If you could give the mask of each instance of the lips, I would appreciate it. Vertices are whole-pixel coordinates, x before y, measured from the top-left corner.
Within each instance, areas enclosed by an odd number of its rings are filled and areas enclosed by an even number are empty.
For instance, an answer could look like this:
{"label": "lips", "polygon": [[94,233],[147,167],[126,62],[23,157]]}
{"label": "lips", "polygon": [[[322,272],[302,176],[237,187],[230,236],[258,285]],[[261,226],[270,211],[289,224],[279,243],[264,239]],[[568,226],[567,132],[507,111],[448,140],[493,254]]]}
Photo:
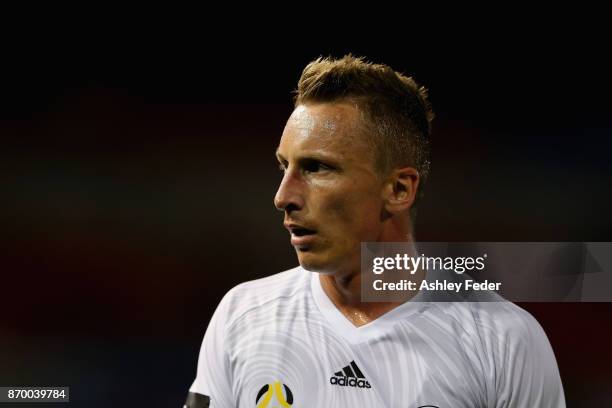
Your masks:
{"label": "lips", "polygon": [[285,228],[289,230],[289,231],[292,235],[301,236],[315,234],[316,230],[307,227],[300,224],[294,223],[285,223]]}
{"label": "lips", "polygon": [[285,227],[287,228],[291,235],[291,244],[295,246],[303,247],[311,243],[315,236],[317,231],[311,228],[295,223],[284,223]]}

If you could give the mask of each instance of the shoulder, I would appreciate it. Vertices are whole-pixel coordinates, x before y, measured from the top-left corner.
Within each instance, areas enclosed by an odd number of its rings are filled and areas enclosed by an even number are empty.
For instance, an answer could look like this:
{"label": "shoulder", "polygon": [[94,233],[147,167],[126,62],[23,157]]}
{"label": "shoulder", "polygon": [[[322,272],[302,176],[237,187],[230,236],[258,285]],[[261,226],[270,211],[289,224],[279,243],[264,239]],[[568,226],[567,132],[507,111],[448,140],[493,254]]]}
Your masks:
{"label": "shoulder", "polygon": [[242,283],[229,290],[221,301],[217,309],[222,315],[222,319],[226,328],[247,316],[263,313],[271,307],[277,307],[281,304],[285,306],[296,304],[309,293],[310,273],[299,266],[294,268],[262,278]]}
{"label": "shoulder", "polygon": [[439,317],[440,323],[451,327],[453,331],[465,339],[470,339],[471,344],[479,347],[489,355],[498,357],[507,356],[507,352],[514,353],[519,351],[534,350],[539,348],[534,346],[548,347],[548,340],[544,331],[541,326],[531,314],[517,305],[500,297],[497,301],[479,302],[445,302],[437,303],[428,309],[427,313]]}
{"label": "shoulder", "polygon": [[505,339],[505,341],[512,339],[521,342],[527,341],[542,337],[546,339],[543,329],[534,317],[528,312],[514,303],[503,300],[504,301],[493,302],[473,303],[469,305],[471,312],[474,317],[475,325],[481,332],[489,334],[499,339]]}
{"label": "shoulder", "polygon": [[[563,392],[555,357],[549,341],[542,327],[532,315],[520,307],[508,301],[497,302],[458,303],[438,304],[429,311],[447,328],[448,332],[460,339],[464,352],[470,355],[471,359],[491,386],[486,388],[488,397],[495,401],[524,401],[513,406],[562,406]],[[536,401],[554,401],[549,405]],[[453,329],[448,329],[449,324]]]}

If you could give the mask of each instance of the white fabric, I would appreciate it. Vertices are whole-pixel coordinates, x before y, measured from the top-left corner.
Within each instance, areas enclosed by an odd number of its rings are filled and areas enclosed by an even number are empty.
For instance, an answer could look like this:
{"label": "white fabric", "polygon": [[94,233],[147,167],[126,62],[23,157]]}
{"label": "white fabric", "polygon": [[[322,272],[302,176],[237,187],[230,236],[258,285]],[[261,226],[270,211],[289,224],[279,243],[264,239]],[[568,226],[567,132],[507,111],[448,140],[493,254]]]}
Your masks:
{"label": "white fabric", "polygon": [[[406,302],[367,325],[356,327],[334,306],[321,287],[318,275],[298,267],[272,276],[242,284],[230,290],[220,303],[207,329],[200,353],[196,378],[189,391],[211,396],[211,408],[285,406],[274,399],[263,405],[257,394],[264,386],[278,381],[290,389],[294,407],[398,407],[415,408],[424,406],[461,408],[492,407],[565,407],[563,391],[554,355],[543,330],[530,314],[510,302]],[[334,375],[354,361],[370,388],[332,384],[340,378]]]}

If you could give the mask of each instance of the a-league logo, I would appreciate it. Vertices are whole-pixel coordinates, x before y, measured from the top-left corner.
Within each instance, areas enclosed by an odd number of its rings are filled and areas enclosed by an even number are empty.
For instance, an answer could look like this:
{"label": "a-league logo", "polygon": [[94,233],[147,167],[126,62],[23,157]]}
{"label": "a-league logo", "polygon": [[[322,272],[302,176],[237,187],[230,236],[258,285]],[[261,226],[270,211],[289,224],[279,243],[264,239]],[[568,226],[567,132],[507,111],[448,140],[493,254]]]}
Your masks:
{"label": "a-league logo", "polygon": [[273,383],[264,385],[259,391],[256,398],[256,408],[278,407],[289,408],[293,405],[293,396],[291,390],[286,384],[282,384],[279,380]]}

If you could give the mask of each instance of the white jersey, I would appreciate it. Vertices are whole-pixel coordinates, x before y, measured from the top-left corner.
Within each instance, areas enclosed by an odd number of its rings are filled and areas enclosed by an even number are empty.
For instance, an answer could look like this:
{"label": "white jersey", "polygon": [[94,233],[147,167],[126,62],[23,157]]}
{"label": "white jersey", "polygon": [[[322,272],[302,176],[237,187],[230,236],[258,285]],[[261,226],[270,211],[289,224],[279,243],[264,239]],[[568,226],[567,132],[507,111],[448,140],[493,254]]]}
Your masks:
{"label": "white jersey", "polygon": [[242,284],[230,290],[220,303],[206,331],[200,353],[196,378],[190,389],[188,407],[232,408],[237,407],[315,407],[319,408],[390,407],[410,408],[429,407],[452,408],[501,407],[534,408],[565,407],[563,391],[554,355],[543,330],[530,314],[510,302],[406,302],[364,326],[356,327],[337,309],[322,289],[318,275],[298,267],[275,275]]}

